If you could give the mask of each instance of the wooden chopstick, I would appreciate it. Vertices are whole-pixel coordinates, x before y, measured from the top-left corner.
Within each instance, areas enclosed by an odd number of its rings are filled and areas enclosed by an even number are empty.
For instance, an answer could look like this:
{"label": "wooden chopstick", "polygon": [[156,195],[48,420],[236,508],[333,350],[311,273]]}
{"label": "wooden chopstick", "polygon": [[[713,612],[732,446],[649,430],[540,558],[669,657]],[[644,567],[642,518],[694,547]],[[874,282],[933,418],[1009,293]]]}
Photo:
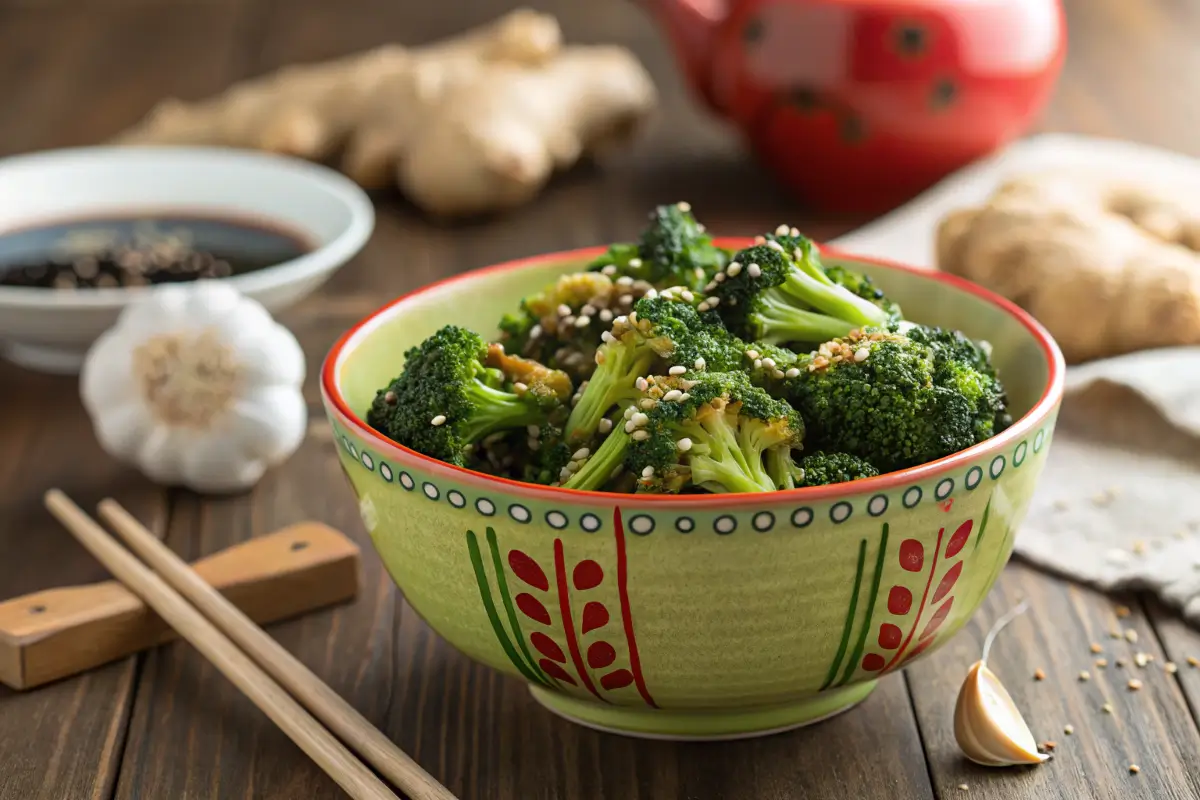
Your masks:
{"label": "wooden chopstick", "polygon": [[187,564],[156,538],[115,500],[105,499],[99,505],[99,513],[134,552],[147,562],[163,579],[188,600],[329,728],[395,785],[415,800],[455,800],[454,796],[301,662],[205,581]]}
{"label": "wooden chopstick", "polygon": [[396,795],[294,699],[162,579],[126,550],[60,490],[53,489],[45,494],[45,506],[114,576],[142,598],[158,615],[198,650],[267,715],[307,754],[355,800],[397,800]]}

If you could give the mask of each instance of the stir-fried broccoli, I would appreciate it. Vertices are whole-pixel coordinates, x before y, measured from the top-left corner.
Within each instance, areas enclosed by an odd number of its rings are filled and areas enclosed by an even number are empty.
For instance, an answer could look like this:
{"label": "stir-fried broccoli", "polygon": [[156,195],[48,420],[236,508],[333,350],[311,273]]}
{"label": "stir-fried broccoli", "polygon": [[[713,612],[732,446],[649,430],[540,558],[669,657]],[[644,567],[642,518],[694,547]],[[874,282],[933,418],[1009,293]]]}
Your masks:
{"label": "stir-fried broccoli", "polygon": [[626,276],[649,283],[660,289],[676,286],[697,289],[707,283],[712,275],[724,267],[728,254],[716,246],[701,224],[696,221],[687,202],[660,206],[650,213],[650,220],[636,244],[625,243],[613,245],[588,267],[613,278]]}
{"label": "stir-fried broccoli", "polygon": [[564,275],[502,318],[497,343],[489,344],[472,332],[449,324],[406,354],[402,373],[378,392],[366,416],[370,425],[397,442],[439,460],[498,476],[567,489],[654,493],[763,492],[844,483],[936,460],[987,439],[1012,424],[1005,388],[991,360],[991,346],[956,331],[906,321],[900,309],[869,276],[839,264],[824,264],[813,242],[785,225],[734,254],[717,247],[685,203],[656,207],[637,242],[616,244],[582,271]]}
{"label": "stir-fried broccoli", "polygon": [[790,459],[790,453],[803,439],[804,427],[800,418],[786,402],[772,398],[764,391],[751,385],[744,372],[693,372],[678,376],[655,377],[645,394],[650,402],[627,410],[625,428],[630,438],[626,463],[638,479],[639,491],[676,493],[694,487],[710,492],[761,492],[779,489],[777,478],[768,471],[767,460]]}
{"label": "stir-fried broccoli", "polygon": [[556,413],[560,415],[571,392],[571,380],[563,373],[518,357],[507,355],[499,345],[488,345],[479,335],[460,327],[448,324],[417,346],[407,350],[402,373],[378,392],[367,415],[368,424],[397,442],[425,454],[458,465],[465,465],[470,449],[493,433],[534,424],[540,425]]}
{"label": "stir-fried broccoli", "polygon": [[636,301],[652,288],[648,282],[627,276],[612,279],[598,272],[579,272],[561,276],[555,284],[536,294],[523,299],[518,313],[505,314],[500,323],[500,341],[508,350],[565,372],[577,382],[587,379],[594,370],[596,353],[603,332],[609,330],[614,318],[628,313]]}
{"label": "stir-fried broccoli", "polygon": [[864,459],[847,453],[827,453],[819,451],[807,455],[800,459],[798,464],[801,474],[797,486],[815,486],[846,482],[877,476],[880,472]]}
{"label": "stir-fried broccoli", "polygon": [[831,279],[824,270],[812,243],[804,237],[787,235],[775,237],[736,253],[724,271],[717,274],[704,290],[712,294],[700,308],[715,307],[729,329],[743,338],[779,345],[794,343],[817,343],[844,336],[861,327],[886,325],[889,321],[888,312],[872,301],[859,296]]}
{"label": "stir-fried broccoli", "polygon": [[938,370],[933,347],[904,335],[883,330],[868,329],[822,344],[800,375],[788,384],[788,393],[813,432],[813,447],[857,455],[884,472],[932,461],[975,444],[994,423],[995,411],[989,406],[982,409],[977,390],[992,380],[968,364],[950,359]]}
{"label": "stir-fried broccoli", "polygon": [[566,426],[570,441],[585,443],[593,440],[600,422],[616,407],[626,405],[640,398],[644,388],[639,385],[647,376],[675,369],[735,369],[743,356],[736,341],[723,330],[704,325],[695,309],[686,301],[674,299],[674,295],[656,293],[639,299],[630,315],[615,318],[612,328],[603,335],[603,343],[596,353],[597,366],[591,378],[580,387]]}

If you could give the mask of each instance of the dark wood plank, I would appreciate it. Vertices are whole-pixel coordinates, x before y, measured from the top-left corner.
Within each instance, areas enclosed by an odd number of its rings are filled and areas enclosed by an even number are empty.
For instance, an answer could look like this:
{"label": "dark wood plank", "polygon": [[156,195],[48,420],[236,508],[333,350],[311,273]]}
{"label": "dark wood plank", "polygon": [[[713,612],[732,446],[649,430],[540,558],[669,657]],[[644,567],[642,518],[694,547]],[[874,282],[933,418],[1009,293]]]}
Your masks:
{"label": "dark wood plank", "polygon": [[[0,433],[4,456],[0,465],[0,599],[17,596],[33,590],[105,579],[107,573],[43,509],[40,496],[52,485],[58,485],[87,507],[104,497],[111,494],[137,512],[153,530],[161,530],[166,520],[166,494],[118,465],[101,452],[79,402],[74,380],[27,375],[11,365],[0,364],[0,386],[4,386]],[[0,777],[0,797],[40,799],[106,797],[116,774],[136,672],[134,659],[129,658],[92,672],[22,694],[0,687],[0,742],[5,742]]]}
{"label": "dark wood plank", "polygon": [[[977,616],[959,636],[940,651],[906,670],[938,796],[952,795],[963,782],[970,786],[970,796],[1001,800],[1030,797],[1178,800],[1200,796],[1200,777],[1193,767],[1200,762],[1200,737],[1178,682],[1162,668],[1165,654],[1135,600],[1123,599],[1134,606],[1132,616],[1118,620],[1116,609],[1122,600],[1055,579],[1019,563],[1011,564]],[[998,637],[988,664],[1009,690],[1038,741],[1056,741],[1055,759],[1035,768],[987,769],[968,763],[955,743],[952,717],[958,689],[970,665],[979,658],[982,641],[994,620],[1024,599],[1029,599],[1030,609]],[[1156,659],[1144,668],[1136,667],[1135,656],[1140,652]],[[1127,628],[1136,631],[1137,642],[1128,642],[1122,634]],[[1131,678],[1143,681],[1139,692],[1127,687]],[[1045,681],[1033,679],[1037,669],[1045,670]],[[1101,655],[1090,652],[1092,642],[1103,647]],[[1107,658],[1108,667],[1096,667],[1096,658]],[[1129,774],[1131,763],[1140,766],[1139,774]],[[1066,724],[1074,726],[1074,735],[1065,734]],[[1081,680],[1080,671],[1088,671],[1089,680]],[[1104,712],[1104,703],[1111,703],[1112,713]]]}

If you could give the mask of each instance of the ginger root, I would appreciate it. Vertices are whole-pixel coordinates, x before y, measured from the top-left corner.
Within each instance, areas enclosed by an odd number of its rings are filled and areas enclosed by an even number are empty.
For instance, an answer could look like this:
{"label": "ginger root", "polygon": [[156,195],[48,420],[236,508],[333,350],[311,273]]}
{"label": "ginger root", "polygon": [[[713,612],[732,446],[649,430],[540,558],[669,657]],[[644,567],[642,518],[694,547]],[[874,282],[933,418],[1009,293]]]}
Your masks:
{"label": "ginger root", "polygon": [[1016,177],[1003,184],[981,207],[956,210],[942,219],[937,232],[937,268],[978,283],[1017,303],[1042,323],[1060,345],[1068,362],[1075,363],[1148,349],[1200,343],[1200,205],[1195,195],[1165,187],[1143,185],[1063,171]]}
{"label": "ginger root", "polygon": [[461,35],[423,47],[386,46],[323,63],[296,65],[233,86],[218,96],[190,104],[173,99],[160,103],[142,121],[117,136],[113,143],[132,145],[209,145],[262,150],[330,163],[370,190],[396,185],[427,212],[446,217],[496,211],[525,202],[537,194],[553,174],[610,145],[626,143],[657,101],[654,85],[637,59],[623,47],[563,46],[555,18],[522,8]]}

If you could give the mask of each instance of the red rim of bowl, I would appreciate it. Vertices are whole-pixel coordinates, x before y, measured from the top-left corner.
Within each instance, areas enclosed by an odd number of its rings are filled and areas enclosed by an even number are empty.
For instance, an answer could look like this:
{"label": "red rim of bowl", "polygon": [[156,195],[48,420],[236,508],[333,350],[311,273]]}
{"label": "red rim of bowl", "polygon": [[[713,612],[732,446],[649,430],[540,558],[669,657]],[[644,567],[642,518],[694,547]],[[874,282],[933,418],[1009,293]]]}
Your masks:
{"label": "red rim of bowl", "polygon": [[[462,273],[427,285],[400,296],[358,322],[334,343],[321,368],[321,389],[326,400],[359,435],[389,449],[399,452],[430,470],[476,483],[495,486],[498,491],[521,494],[550,501],[570,498],[619,502],[728,506],[762,502],[765,496],[803,500],[816,500],[888,489],[925,480],[956,468],[986,452],[1002,448],[1026,434],[1051,412],[1062,397],[1065,365],[1061,351],[1047,330],[1020,307],[970,281],[946,273],[912,267],[883,259],[855,255],[824,245],[818,246],[822,255],[906,272],[949,285],[973,295],[1005,311],[1032,334],[1046,357],[1050,375],[1041,397],[1027,413],[1000,434],[964,450],[921,465],[847,483],[783,490],[771,493],[745,493],[678,495],[631,495],[539,485],[490,475],[439,461],[392,441],[369,426],[352,411],[338,388],[335,373],[346,347],[361,330],[387,315],[397,306],[443,287],[489,274],[521,269],[555,261],[584,261],[605,252],[604,246],[575,249],[512,260]],[[752,244],[751,238],[724,237],[714,240],[721,247],[736,250]]]}

